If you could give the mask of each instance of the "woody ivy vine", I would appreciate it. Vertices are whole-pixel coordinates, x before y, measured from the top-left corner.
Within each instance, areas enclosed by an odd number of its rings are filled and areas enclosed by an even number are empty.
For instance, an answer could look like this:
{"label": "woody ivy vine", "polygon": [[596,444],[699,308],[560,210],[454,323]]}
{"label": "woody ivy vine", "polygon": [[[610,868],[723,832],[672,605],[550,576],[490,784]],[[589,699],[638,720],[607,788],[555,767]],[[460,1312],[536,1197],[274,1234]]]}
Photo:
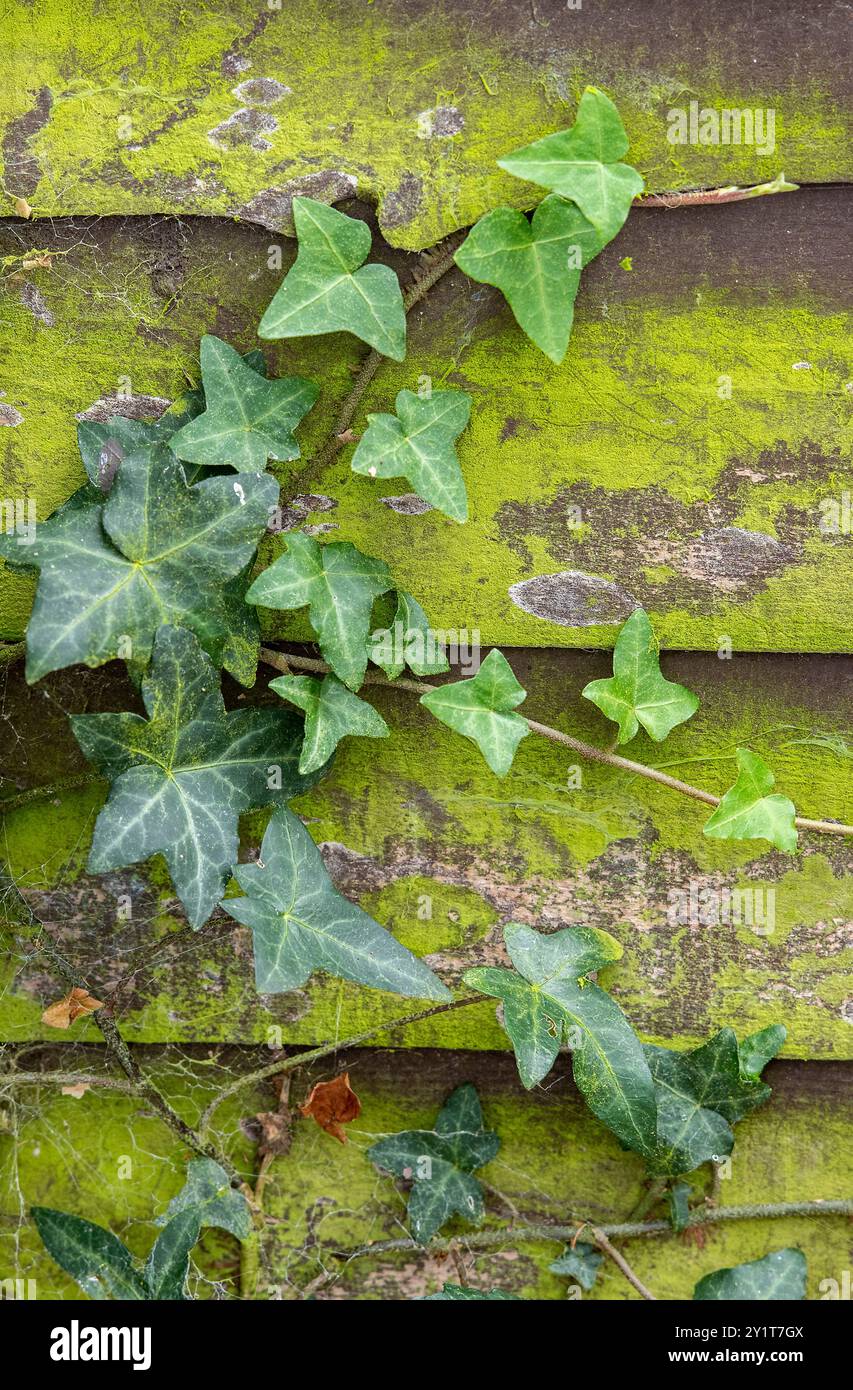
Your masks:
{"label": "woody ivy vine", "polygon": [[[526,694],[500,650],[491,650],[474,677],[435,685],[412,679],[449,672],[418,599],[400,588],[387,565],[345,541],[323,541],[296,529],[284,534],[282,555],[251,581],[259,542],[279,508],[279,485],[266,465],[300,458],[295,431],[320,394],[317,384],[303,378],[269,379],[260,351],[242,355],[214,335],[200,342],[201,388],[187,392],[154,424],[119,417],[78,427],[87,483],[42,525],[25,555],[12,535],[0,536],[0,552],[9,566],[41,572],[25,645],[28,682],[78,662],[93,667],[120,657],[141,687],[146,716],[126,712],[71,717],[75,739],[111,789],[95,825],[87,868],[99,874],[163,854],[192,929],[201,929],[217,905],[252,932],[256,986],[263,995],[297,990],[318,970],[375,989],[455,1008],[485,997],[497,998],[525,1088],[542,1083],[568,1043],[576,1086],[593,1114],[646,1163],[656,1200],[664,1199],[676,1231],[699,1220],[683,1176],[732,1152],[735,1124],[770,1095],[760,1072],[783,1044],[786,1029],[778,1024],[739,1042],[729,1027],[689,1054],[641,1044],[620,1007],[592,976],[619,959],[623,948],[604,930],[570,927],[547,934],[513,923],[504,928],[510,968],[473,968],[462,977],[474,994],[456,1002],[444,982],[387,930],[335,890],[308,830],[286,804],[324,777],[343,738],[387,738],[387,723],[361,692],[377,683],[412,692],[436,719],[475,744],[497,777],[509,775],[519,743],[533,733],[655,780],[712,805],[703,834],[722,839],[761,839],[794,854],[800,829],[850,835],[853,827],[799,818],[761,757],[739,748],[737,779],[722,799],[521,715]],[[507,155],[500,167],[549,191],[531,216],[501,207],[482,217],[451,257],[466,276],[501,290],[522,330],[556,364],[566,355],[581,271],[619,231],[644,181],[623,159],[629,146],[616,108],[601,91],[586,89],[573,126]],[[392,268],[367,262],[372,240],[368,226],[308,197],[292,202],[299,253],[258,326],[262,340],[349,331],[372,348],[367,370],[406,356],[406,303]],[[194,1159],[144,1268],[112,1233],[70,1214],[36,1208],[33,1217],[50,1253],[92,1297],[185,1298],[191,1251],[203,1225],[219,1225],[245,1242],[252,1238],[249,1206],[227,1170],[209,1156]],[[452,1215],[478,1225],[485,1211],[476,1170],[495,1156],[499,1137],[486,1130],[474,1087],[459,1087],[430,1129],[382,1138],[367,1155],[380,1169],[410,1182],[409,1215],[413,1243],[428,1244]],[[353,471],[371,478],[404,478],[428,505],[461,524],[468,518],[467,492],[456,449],[473,405],[465,390],[400,390],[391,413],[372,414],[350,457]],[[625,746],[642,728],[657,743],[696,712],[698,696],[662,675],[651,621],[637,608],[617,635],[611,678],[590,682],[582,692],[617,727],[616,744]],[[804,1297],[805,1266],[800,1252],[787,1250],[709,1278],[718,1292],[697,1285],[696,1297]],[[257,609],[307,610],[322,660],[261,649]],[[644,1295],[651,1298],[600,1228],[572,1240],[553,1268],[591,1289],[604,1251]],[[282,707],[224,709],[219,670],[251,687],[259,659],[282,672],[270,684]],[[273,807],[257,863],[238,863],[238,817],[244,810]],[[101,1007],[78,982],[68,998],[69,1019]],[[459,1284],[432,1297],[484,1297]],[[377,601],[393,615],[390,627],[374,628]],[[751,193],[791,188],[780,179]],[[241,895],[225,894],[233,877]]]}

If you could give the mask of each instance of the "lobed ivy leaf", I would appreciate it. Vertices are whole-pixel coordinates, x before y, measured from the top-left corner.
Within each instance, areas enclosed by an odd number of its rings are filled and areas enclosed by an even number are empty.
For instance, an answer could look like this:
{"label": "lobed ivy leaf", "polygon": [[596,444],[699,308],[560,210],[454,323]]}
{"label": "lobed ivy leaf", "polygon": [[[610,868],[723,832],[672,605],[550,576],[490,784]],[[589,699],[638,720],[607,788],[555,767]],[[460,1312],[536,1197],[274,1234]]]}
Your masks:
{"label": "lobed ivy leaf", "polygon": [[157,1223],[163,1228],[149,1254],[144,1271],[150,1298],[160,1300],[181,1300],[185,1298],[190,1254],[198,1240],[203,1227],[214,1226],[229,1232],[242,1241],[249,1237],[252,1227],[250,1211],[245,1196],[231,1187],[227,1174],[215,1160],[203,1158],[189,1162],[185,1187],[171,1202],[165,1214]]}
{"label": "lobed ivy leaf", "polygon": [[786,1248],[772,1252],[761,1259],[715,1271],[702,1278],[695,1286],[693,1299],[697,1301],[796,1301],[805,1299],[807,1268],[805,1255],[797,1248]]}
{"label": "lobed ivy leaf", "polygon": [[551,134],[498,160],[499,166],[518,177],[547,188],[577,204],[582,214],[600,234],[602,247],[616,235],[626,219],[634,198],[642,192],[645,183],[635,169],[621,162],[628,149],[628,140],[616,107],[604,93],[594,87],[587,87],[580,100],[575,123],[570,129]]}
{"label": "lobed ivy leaf", "polygon": [[[278,497],[278,486],[272,476],[214,477],[187,487],[179,462],[164,444],[125,456],[106,501],[91,500],[87,490],[38,527],[35,543],[28,548],[27,563],[42,570],[27,633],[27,680],[33,682],[51,671],[80,662],[93,667],[119,657],[128,660],[140,671],[148,663],[156,629],[164,623],[180,624],[194,632],[209,655],[247,686],[254,682],[258,644],[257,620],[243,602],[244,575]],[[8,558],[15,538],[0,535],[0,554]]]}
{"label": "lobed ivy leaf", "polygon": [[769,1098],[771,1090],[752,1069],[759,1055],[769,1061],[772,1046],[780,1047],[787,1032],[780,1026],[771,1039],[768,1030],[750,1037],[739,1046],[734,1030],[726,1026],[702,1046],[686,1054],[650,1045],[644,1048],[654,1082],[657,1105],[657,1144],[649,1159],[650,1170],[658,1175],[675,1176],[694,1171],[700,1164],[729,1155],[734,1145],[733,1125]]}
{"label": "lobed ivy leaf", "polygon": [[760,757],[745,749],[737,748],[738,776],[734,786],[727,791],[718,806],[703,827],[703,832],[707,837],[725,839],[743,839],[764,838],[785,852],[795,853],[798,841],[798,832],[795,825],[796,808],[790,799],[772,791],[775,784],[774,775]]}
{"label": "lobed ivy leaf", "polygon": [[499,650],[493,649],[482,663],[476,675],[472,678],[443,685],[422,696],[420,702],[440,721],[477,744],[489,767],[500,777],[505,776],[511,767],[519,743],[530,731],[527,721],[512,711],[526,698],[526,692],[516,679],[508,662]]}
{"label": "lobed ivy leaf", "polygon": [[459,522],[467,521],[468,511],[466,488],[454,445],[470,418],[471,398],[466,392],[454,389],[433,390],[426,399],[405,388],[398,393],[395,402],[396,415],[368,413],[368,427],[360,439],[352,459],[352,470],[359,474],[383,478],[406,477],[419,495],[433,506]]}
{"label": "lobed ivy leaf", "polygon": [[341,739],[348,736],[388,737],[388,726],[374,707],[351,692],[333,675],[328,674],[322,680],[309,676],[282,676],[271,681],[269,686],[284,699],[305,711],[305,729],[299,764],[300,773],[305,774],[318,770],[328,761]]}
{"label": "lobed ivy leaf", "polygon": [[565,1038],[571,1042],[574,1080],[590,1109],[628,1146],[645,1153],[654,1151],[656,1126],[655,1094],[649,1067],[640,1044],[619,1006],[607,993],[583,977],[621,957],[622,949],[606,932],[585,928],[566,928],[547,936],[512,922],[504,928],[505,945],[515,970],[486,967],[465,971],[464,983],[503,1001],[504,1026],[514,1046],[521,1081],[529,1090],[549,1073]]}
{"label": "lobed ivy leaf", "polygon": [[374,630],[369,639],[369,658],[392,680],[396,679],[407,665],[416,675],[429,675],[447,672],[450,668],[443,647],[430,627],[428,617],[419,603],[407,591],[397,590],[397,604],[394,619],[390,628]]}
{"label": "lobed ivy leaf", "polygon": [[406,328],[403,301],[397,277],[391,268],[380,264],[362,265],[371,250],[372,236],[367,224],[308,197],[294,197],[292,209],[299,247],[297,257],[263,316],[257,334],[264,339],[310,336],[339,331],[349,331],[379,352],[401,362],[405,356]]}
{"label": "lobed ivy leaf", "polygon": [[613,677],[589,682],[582,692],[583,697],[591,701],[612,721],[619,725],[618,744],[624,744],[633,738],[641,725],[655,742],[660,742],[679,724],[690,718],[699,707],[699,699],[683,686],[667,680],[660,672],[658,648],[650,621],[643,609],[637,609],[624,624],[618,635],[613,654]]}
{"label": "lobed ivy leaf", "polygon": [[530,222],[521,212],[508,208],[494,209],[477,222],[454,257],[456,263],[471,279],[496,286],[504,295],[520,327],[552,361],[559,364],[565,356],[573,323],[574,302],[580,281],[581,270],[601,250],[601,236],[575,205],[554,194],[541,201]]}
{"label": "lobed ivy leaf", "polygon": [[271,381],[248,365],[236,350],[212,334],[201,339],[200,359],[205,403],[205,410],[181,426],[169,439],[170,447],[179,458],[199,465],[231,467],[239,471],[263,472],[269,459],[288,461],[299,458],[300,450],[293,431],[318,398],[319,387],[300,376]]}
{"label": "lobed ivy leaf", "polygon": [[445,1283],[441,1291],[425,1296],[422,1301],[521,1301],[518,1295],[512,1294],[499,1289],[484,1291],[467,1286]]}
{"label": "lobed ivy leaf", "polygon": [[300,820],[283,806],[273,816],[264,835],[258,863],[235,865],[233,874],[246,896],[226,899],[221,905],[232,918],[253,930],[256,986],[260,993],[282,993],[302,987],[315,970],[410,998],[446,1000],[452,996],[435,974],[375,921],[334,889],[317,846]]}
{"label": "lobed ivy leaf", "polygon": [[479,1098],[473,1085],[465,1084],[453,1091],[439,1113],[433,1130],[405,1131],[382,1139],[368,1149],[367,1156],[376,1166],[413,1183],[407,1204],[413,1239],[425,1245],[452,1215],[457,1214],[472,1224],[479,1224],[484,1214],[482,1187],[472,1173],[495,1157],[500,1146],[498,1135],[484,1128]]}
{"label": "lobed ivy leaf", "polygon": [[574,1247],[568,1245],[562,1255],[549,1266],[550,1272],[570,1276],[585,1290],[590,1291],[594,1286],[603,1257],[600,1251],[587,1242],[578,1241]]}
{"label": "lobed ivy leaf", "polygon": [[129,1249],[111,1232],[96,1224],[72,1214],[40,1206],[31,1207],[31,1214],[39,1234],[49,1254],[63,1270],[73,1278],[83,1292],[94,1300],[144,1300],[147,1296],[146,1284]]}
{"label": "lobed ivy leaf", "polygon": [[98,817],[88,861],[89,871],[99,873],[141,861],[158,852],[164,854],[178,895],[194,928],[203,925],[222,893],[238,851],[238,817],[241,812],[293,797],[314,783],[296,771],[302,724],[286,711],[245,707],[226,714],[217,672],[191,632],[166,625],[156,635],[151,668],[141,687],[148,719],[129,713],[72,716],[71,727],[86,757],[112,782],[109,797]]}
{"label": "lobed ivy leaf", "polygon": [[334,542],[321,545],[313,538],[299,531],[286,535],[286,552],[256,578],[246,596],[246,602],[286,610],[308,606],[310,621],[316,633],[323,656],[340,680],[352,690],[357,690],[363,682],[368,658],[368,638],[372,605],[375,598],[393,587],[393,578],[384,562],[365,555],[349,542]]}

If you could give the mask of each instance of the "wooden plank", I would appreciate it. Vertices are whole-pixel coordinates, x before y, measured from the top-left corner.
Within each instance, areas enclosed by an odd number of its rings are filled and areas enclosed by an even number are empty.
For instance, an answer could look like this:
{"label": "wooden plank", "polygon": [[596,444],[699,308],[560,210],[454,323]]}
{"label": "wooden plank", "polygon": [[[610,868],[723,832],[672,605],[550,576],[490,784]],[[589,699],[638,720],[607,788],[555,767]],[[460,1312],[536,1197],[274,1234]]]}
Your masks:
{"label": "wooden plank", "polygon": [[[853,885],[849,844],[839,837],[803,833],[796,858],[774,851],[762,842],[720,842],[702,837],[707,808],[656,784],[598,764],[578,765],[565,750],[541,738],[527,737],[506,780],[495,778],[472,745],[439,725],[409,694],[372,691],[393,733],[386,741],[347,739],[328,778],[295,804],[322,848],[335,883],[461,991],[464,968],[502,959],[502,924],[512,919],[551,929],[572,923],[604,927],[621,940],[626,954],[605,979],[642,1036],[687,1048],[728,1022],[742,1034],[779,1021],[789,1029],[785,1056],[853,1058],[850,976]],[[82,871],[103,790],[96,785],[31,802],[6,815],[2,841],[14,879],[101,999],[115,995],[123,1029],[134,1040],[316,1043],[357,1033],[416,1010],[410,1002],[322,977],[289,995],[259,997],[254,990],[250,936],[221,914],[196,936],[169,937],[183,922],[162,860],[100,877]],[[735,747],[747,746],[765,758],[802,815],[853,821],[849,767],[850,665],[843,659],[667,654],[663,670],[701,695],[700,711],[659,747],[640,735],[626,752],[719,794],[733,781]],[[8,675],[3,709],[13,754],[11,777],[23,787],[54,784],[86,767],[68,729],[66,712],[135,708],[137,698],[115,666],[96,672],[63,672],[30,691],[17,669]],[[611,741],[613,729],[579,692],[588,680],[607,674],[607,654],[511,651],[512,665],[528,693],[526,712],[603,747]],[[0,1008],[0,1035],[15,1042],[51,1035],[38,1020],[58,988],[42,963],[12,957]],[[405,1031],[400,1044],[495,1049],[508,1046],[490,1001],[434,1018]],[[264,816],[244,817],[242,855],[251,855],[260,843]],[[739,911],[725,904],[734,888],[748,893]],[[97,1037],[93,1024],[80,1021],[75,1029],[85,1040]]]}
{"label": "wooden plank", "polygon": [[[379,483],[351,474],[348,448],[309,487],[322,510],[294,515],[288,524],[316,525],[383,557],[443,630],[478,628],[483,643],[606,647],[636,601],[648,608],[664,645],[715,650],[725,638],[738,650],[850,651],[850,404],[847,320],[842,308],[853,290],[847,227],[850,192],[837,188],[717,208],[641,212],[586,273],[568,357],[556,368],[518,330],[498,293],[451,272],[412,315],[406,364],[383,363],[353,423],[361,431],[367,411],[390,409],[397,390],[424,378],[465,387],[474,398],[472,421],[458,450],[470,495],[471,520],[462,527],[435,513],[412,514],[406,480]],[[43,518],[83,480],[74,437],[75,413],[156,411],[197,369],[198,337],[211,328],[244,349],[255,345],[255,325],[281,278],[269,265],[270,234],[225,223],[121,219],[57,225],[55,269],[12,284],[0,325],[0,348],[15,360],[15,380],[0,409],[18,421],[2,431],[2,496],[33,498]],[[300,435],[307,461],[328,434],[350,385],[360,346],[346,334],[264,348],[274,372],[309,374],[324,391]],[[0,635],[20,635],[31,600],[30,581],[0,574]],[[270,629],[280,635],[310,636],[302,617],[275,617]],[[299,464],[280,468],[287,498],[302,492]],[[397,254],[390,257],[407,284],[417,261]],[[6,224],[5,247],[22,251],[20,228]],[[272,540],[263,552],[269,560],[282,543]]]}
{"label": "wooden plank", "polygon": [[[498,169],[495,160],[510,150],[572,121],[579,93],[592,81],[616,98],[631,140],[631,156],[653,190],[760,182],[783,170],[798,183],[846,179],[845,134],[849,129],[849,73],[842,41],[846,14],[838,0],[799,5],[779,0],[746,10],[733,0],[700,11],[687,0],[601,0],[569,7],[564,0],[465,0],[450,7],[437,0],[391,0],[369,7],[356,0],[285,0],[272,7],[245,0],[188,14],[163,0],[106,0],[88,14],[70,0],[36,0],[11,6],[2,58],[2,174],[5,193],[27,198],[38,215],[174,212],[240,216],[277,228],[285,223],[294,191],[335,199],[354,189],[378,206],[383,232],[396,245],[421,249],[503,201],[528,206],[541,195]],[[773,136],[751,144],[670,144],[671,110],[688,108],[693,99],[699,108],[773,111]]]}
{"label": "wooden plank", "polygon": [[[332,1264],[317,1246],[340,1249],[405,1234],[405,1202],[391,1179],[379,1176],[364,1154],[367,1147],[385,1132],[430,1125],[452,1087],[470,1081],[480,1092],[486,1124],[501,1136],[501,1149],[484,1170],[488,1227],[506,1224],[509,1212],[520,1223],[559,1223],[577,1211],[600,1223],[625,1220],[642,1194],[642,1164],[589,1115],[563,1069],[546,1089],[523,1093],[510,1058],[481,1053],[352,1052],[295,1076],[290,1099],[301,1102],[313,1083],[347,1067],[363,1106],[344,1147],[295,1113],[292,1151],[271,1165],[264,1194],[269,1223],[263,1238],[260,1298],[295,1298]],[[38,1298],[80,1299],[79,1291],[47,1257],[25,1212],[30,1203],[57,1206],[113,1228],[139,1256],[146,1253],[157,1231],[153,1223],[183,1183],[187,1150],[150,1110],[135,1099],[93,1087],[80,1100],[45,1085],[16,1089],[17,1184],[3,1188],[0,1239],[4,1271],[36,1280]],[[767,1071],[773,1098],[739,1125],[730,1172],[720,1185],[724,1205],[843,1197],[847,1190],[846,1161],[851,1065],[775,1063]],[[826,1297],[825,1279],[840,1281],[850,1262],[849,1228],[841,1217],[740,1222],[705,1228],[701,1240],[668,1236],[625,1243],[623,1249],[637,1273],[661,1299],[686,1299],[702,1275],[791,1244],[803,1249],[808,1263],[808,1298]],[[229,1080],[258,1066],[257,1049],[142,1049],[141,1063],[192,1123],[212,1096],[223,1067]],[[356,1261],[340,1269],[340,1278],[316,1293],[319,1298],[415,1299],[458,1277],[446,1262],[415,1251]],[[509,1239],[495,1250],[465,1254],[471,1285],[500,1288],[532,1298],[565,1299],[568,1281],[547,1271],[561,1247],[545,1243],[516,1245]],[[247,1176],[256,1168],[251,1116],[276,1104],[271,1086],[242,1090],[216,1113],[212,1134]],[[193,1261],[200,1266],[198,1297],[213,1296],[212,1280],[237,1295],[237,1246],[227,1236],[207,1231]],[[56,1046],[26,1060],[28,1067],[98,1068],[97,1049]],[[638,1296],[606,1260],[590,1298],[617,1301]],[[706,1171],[692,1179],[696,1197],[707,1187]],[[448,1234],[471,1229],[453,1221]]]}

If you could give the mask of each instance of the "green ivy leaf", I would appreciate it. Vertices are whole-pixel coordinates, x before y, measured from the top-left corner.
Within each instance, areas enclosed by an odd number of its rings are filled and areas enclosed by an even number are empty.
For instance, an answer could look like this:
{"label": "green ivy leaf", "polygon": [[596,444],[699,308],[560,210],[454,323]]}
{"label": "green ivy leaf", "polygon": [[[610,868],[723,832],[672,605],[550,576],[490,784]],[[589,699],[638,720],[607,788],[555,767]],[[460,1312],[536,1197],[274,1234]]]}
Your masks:
{"label": "green ivy leaf", "polygon": [[294,197],[292,209],[299,246],[297,257],[261,320],[257,336],[266,339],[309,336],[349,330],[383,355],[402,361],[405,355],[406,330],[404,306],[398,280],[391,268],[380,264],[362,265],[370,251],[372,239],[369,227],[361,220],[352,218],[308,197]]}
{"label": "green ivy leaf", "polygon": [[743,1077],[754,1079],[759,1079],[765,1065],[777,1055],[784,1043],[788,1032],[783,1025],[771,1025],[743,1039],[738,1047],[740,1070]]}
{"label": "green ivy leaf", "polygon": [[408,1212],[414,1239],[425,1245],[452,1215],[457,1214],[472,1224],[480,1224],[484,1211],[482,1188],[472,1172],[492,1160],[500,1147],[498,1135],[485,1129],[478,1095],[473,1085],[465,1084],[455,1089],[439,1113],[433,1130],[405,1131],[382,1139],[368,1149],[367,1156],[377,1167],[413,1183],[408,1202]]}
{"label": "green ivy leaf", "polygon": [[159,1301],[177,1301],[186,1299],[186,1283],[189,1271],[189,1259],[191,1250],[198,1240],[200,1229],[198,1218],[192,1210],[185,1210],[169,1222],[157,1238],[146,1262],[144,1274],[149,1298]]}
{"label": "green ivy leaf", "polygon": [[385,563],[365,555],[349,542],[334,542],[321,545],[312,537],[293,531],[286,536],[286,553],[281,556],[254,581],[246,596],[246,602],[284,610],[308,606],[310,621],[316,633],[323,656],[338,677],[354,691],[363,683],[368,657],[367,643],[373,600],[393,587],[393,579]]}
{"label": "green ivy leaf", "polygon": [[516,971],[486,967],[467,970],[462,978],[467,984],[504,1002],[504,1026],[513,1044],[522,1082],[529,1090],[551,1070],[565,1037],[571,1042],[574,1080],[590,1109],[627,1145],[644,1153],[654,1151],[656,1110],[652,1079],[642,1047],[618,1005],[607,993],[583,977],[622,956],[621,947],[608,933],[586,928],[567,928],[547,936],[512,922],[504,928],[505,946]]}
{"label": "green ivy leaf", "polygon": [[392,680],[396,679],[407,665],[416,675],[429,675],[447,672],[450,668],[442,646],[438,642],[423,608],[407,591],[398,590],[395,616],[391,627],[374,631],[369,638],[369,658]]}
{"label": "green ivy leaf", "polygon": [[463,272],[474,280],[496,286],[503,293],[520,327],[551,360],[559,364],[565,356],[572,328],[574,303],[582,269],[601,250],[601,236],[574,204],[552,194],[541,202],[529,222],[522,212],[502,207],[486,214],[475,225],[453,259]]}
{"label": "green ivy leaf", "polygon": [[715,1271],[701,1279],[695,1286],[693,1299],[697,1301],[796,1301],[805,1299],[807,1268],[805,1255],[797,1248],[786,1248],[771,1253],[761,1259]]}
{"label": "green ivy leaf", "polygon": [[48,1252],[60,1267],[73,1278],[83,1292],[94,1300],[116,1299],[137,1301],[146,1299],[146,1287],[132,1254],[118,1238],[101,1226],[71,1214],[44,1207],[31,1207],[31,1214],[39,1234]]}
{"label": "green ivy leaf", "polygon": [[200,358],[206,409],[170,436],[170,447],[179,458],[206,466],[229,466],[239,471],[263,472],[269,459],[288,461],[300,458],[300,448],[292,432],[317,399],[320,391],[314,383],[298,376],[270,381],[247,364],[236,350],[215,336],[205,335],[201,341]]}
{"label": "green ivy leaf", "polygon": [[398,393],[395,402],[396,415],[368,413],[368,427],[358,444],[351,463],[354,472],[372,477],[393,478],[402,476],[408,479],[417,493],[434,507],[459,522],[467,521],[468,511],[466,488],[454,445],[470,418],[471,398],[466,392],[454,389],[433,390],[426,399],[405,388]]}
{"label": "green ivy leaf", "polygon": [[497,1289],[483,1291],[467,1286],[462,1286],[450,1283],[445,1283],[441,1291],[425,1296],[422,1301],[520,1301],[519,1296]]}
{"label": "green ivy leaf", "polygon": [[233,874],[246,896],[226,899],[221,905],[230,916],[253,930],[256,982],[259,993],[282,993],[302,987],[315,970],[403,996],[446,1001],[452,996],[435,974],[374,920],[334,890],[321,855],[300,819],[283,807],[272,818],[263,838],[259,863],[235,865]]}
{"label": "green ivy leaf", "polygon": [[674,727],[690,718],[699,707],[699,699],[683,686],[666,680],[660,671],[657,643],[648,617],[642,609],[636,609],[620,630],[613,653],[613,677],[589,682],[582,692],[583,697],[591,701],[612,721],[619,725],[618,744],[624,744],[633,738],[641,725],[655,742],[663,741]]}
{"label": "green ivy leaf", "polygon": [[511,767],[519,743],[530,731],[526,720],[511,711],[526,698],[526,692],[516,679],[508,662],[500,651],[492,649],[473,678],[446,684],[422,696],[420,702],[440,721],[477,744],[489,767],[500,777],[505,776]]}
{"label": "green ivy leaf", "polygon": [[573,1247],[567,1246],[562,1255],[552,1262],[548,1269],[553,1273],[570,1276],[585,1290],[590,1291],[594,1286],[603,1257],[600,1251],[587,1242],[579,1242]]}
{"label": "green ivy leaf", "polygon": [[[257,620],[243,602],[244,575],[278,497],[278,486],[272,476],[213,477],[188,488],[177,460],[164,445],[130,454],[122,461],[108,498],[103,504],[82,498],[78,504],[67,506],[39,526],[34,544],[28,547],[27,561],[42,571],[27,634],[27,680],[33,682],[51,671],[80,662],[94,667],[118,657],[129,661],[140,671],[147,663],[157,627],[168,621],[193,630],[210,656],[248,686],[254,681],[258,646]],[[0,535],[0,555],[8,556],[16,538]]]}
{"label": "green ivy leaf", "polygon": [[[770,1097],[772,1088],[744,1069],[735,1032],[727,1026],[700,1047],[688,1053],[677,1053],[668,1049],[647,1045],[645,1050],[655,1087],[657,1102],[657,1144],[648,1166],[659,1175],[676,1176],[694,1171],[700,1164],[729,1155],[734,1143],[733,1125]],[[780,1029],[777,1039],[779,1047],[784,1039],[784,1030]],[[751,1061],[751,1051],[747,1046],[747,1058]]]}
{"label": "green ivy leaf", "polygon": [[127,455],[147,449],[162,442],[163,434],[158,424],[115,416],[105,422],[80,421],[78,425],[77,435],[79,448],[88,479],[100,493],[108,493],[119,466]]}
{"label": "green ivy leaf", "polygon": [[745,749],[737,748],[738,776],[734,786],[727,791],[718,806],[703,827],[703,832],[707,837],[725,839],[766,839],[784,852],[795,853],[798,841],[798,833],[794,823],[796,808],[790,799],[780,794],[771,794],[775,783],[774,775],[760,757]]}
{"label": "green ivy leaf", "polygon": [[305,711],[305,730],[299,765],[300,773],[307,774],[320,768],[328,761],[341,739],[348,736],[388,737],[388,726],[373,706],[352,693],[335,676],[328,674],[322,680],[309,676],[282,676],[271,681],[270,687],[286,700]]}
{"label": "green ivy leaf", "polygon": [[214,1226],[228,1231],[241,1241],[247,1239],[253,1229],[247,1201],[242,1194],[231,1187],[226,1172],[212,1159],[197,1159],[189,1163],[185,1188],[171,1201],[166,1214],[157,1221],[163,1228],[150,1253],[144,1271],[150,1297],[159,1301],[185,1299],[190,1254],[204,1226]]}
{"label": "green ivy leaf", "polygon": [[626,219],[634,198],[642,192],[645,183],[637,171],[620,161],[628,149],[628,140],[616,107],[602,91],[588,86],[581,98],[575,123],[570,129],[551,134],[498,160],[499,166],[518,177],[547,188],[576,203],[585,218],[600,232],[603,246],[616,235]]}
{"label": "green ivy leaf", "polygon": [[157,632],[150,671],[141,686],[148,719],[131,713],[72,716],[72,729],[86,757],[112,782],[109,798],[98,816],[88,862],[89,871],[101,873],[163,853],[192,927],[202,926],[222,893],[238,851],[238,813],[288,799],[314,783],[296,772],[302,724],[286,711],[245,707],[226,714],[216,671],[190,631],[166,626]]}
{"label": "green ivy leaf", "polygon": [[689,1201],[692,1191],[690,1184],[683,1182],[676,1182],[667,1193],[667,1202],[670,1224],[675,1232],[679,1233],[687,1227],[690,1217]]}

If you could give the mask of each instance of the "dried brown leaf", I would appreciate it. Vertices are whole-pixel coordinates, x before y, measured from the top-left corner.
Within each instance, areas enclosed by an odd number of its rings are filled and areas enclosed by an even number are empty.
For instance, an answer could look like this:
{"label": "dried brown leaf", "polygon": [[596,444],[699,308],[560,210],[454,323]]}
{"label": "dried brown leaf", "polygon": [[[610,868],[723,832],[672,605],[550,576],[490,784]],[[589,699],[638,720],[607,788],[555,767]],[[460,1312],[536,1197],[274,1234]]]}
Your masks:
{"label": "dried brown leaf", "polygon": [[343,1125],[352,1121],[360,1114],[361,1108],[360,1101],[350,1085],[348,1073],[342,1073],[331,1081],[317,1083],[313,1088],[307,1100],[299,1109],[304,1116],[312,1116],[319,1126],[342,1143],[347,1142]]}
{"label": "dried brown leaf", "polygon": [[104,1007],[102,1002],[90,995],[85,989],[74,986],[64,998],[53,1003],[43,1012],[41,1021],[48,1026],[60,1029],[67,1029],[78,1017],[92,1013]]}

